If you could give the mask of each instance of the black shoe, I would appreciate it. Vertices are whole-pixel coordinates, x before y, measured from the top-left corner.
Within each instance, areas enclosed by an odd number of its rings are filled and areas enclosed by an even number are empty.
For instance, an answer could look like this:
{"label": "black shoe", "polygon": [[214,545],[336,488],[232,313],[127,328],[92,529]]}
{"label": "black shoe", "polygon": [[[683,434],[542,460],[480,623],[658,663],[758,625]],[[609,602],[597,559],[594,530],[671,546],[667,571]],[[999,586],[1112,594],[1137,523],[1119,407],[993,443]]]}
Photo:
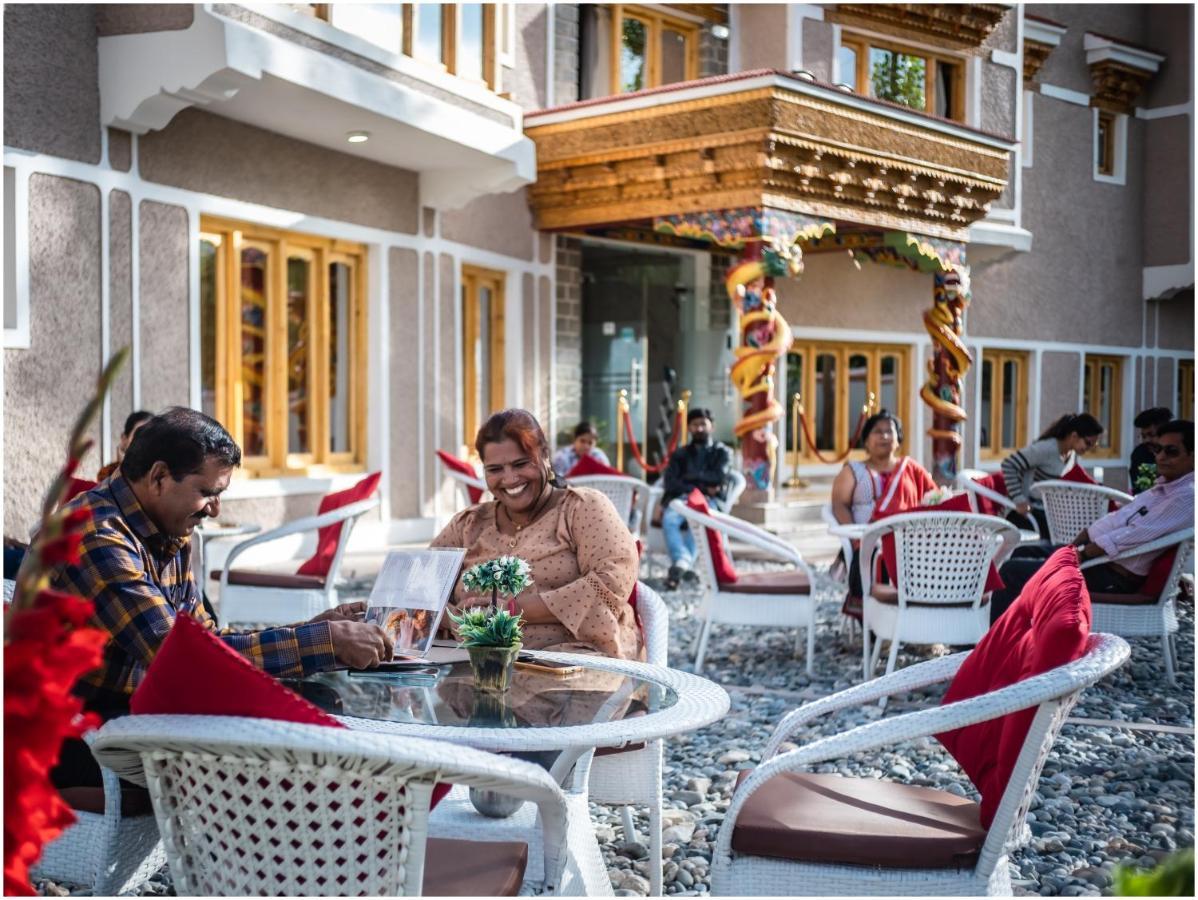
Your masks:
{"label": "black shoe", "polygon": [[693,570],[686,570],[683,574],[683,580],[690,584],[698,584],[700,579],[698,573]]}
{"label": "black shoe", "polygon": [[671,566],[668,571],[664,584],[665,589],[672,592],[678,588],[684,571],[678,566]]}

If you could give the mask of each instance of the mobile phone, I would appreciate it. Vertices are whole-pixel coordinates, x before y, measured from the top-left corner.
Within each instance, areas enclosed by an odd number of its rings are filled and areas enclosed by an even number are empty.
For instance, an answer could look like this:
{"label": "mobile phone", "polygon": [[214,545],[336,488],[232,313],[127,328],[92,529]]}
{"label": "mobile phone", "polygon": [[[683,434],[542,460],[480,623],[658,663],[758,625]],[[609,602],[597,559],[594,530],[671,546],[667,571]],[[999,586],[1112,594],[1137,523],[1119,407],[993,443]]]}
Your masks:
{"label": "mobile phone", "polygon": [[517,656],[516,664],[520,667],[529,671],[560,676],[572,675],[582,671],[581,665],[557,662],[536,658],[527,654],[521,654]]}

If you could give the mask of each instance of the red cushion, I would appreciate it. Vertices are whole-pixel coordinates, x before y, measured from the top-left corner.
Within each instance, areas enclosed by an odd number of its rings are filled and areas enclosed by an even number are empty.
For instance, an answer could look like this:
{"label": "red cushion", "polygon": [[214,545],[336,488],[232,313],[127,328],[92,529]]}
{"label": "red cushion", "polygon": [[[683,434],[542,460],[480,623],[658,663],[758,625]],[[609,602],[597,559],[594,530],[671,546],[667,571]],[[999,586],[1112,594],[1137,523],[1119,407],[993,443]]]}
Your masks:
{"label": "red cushion", "polygon": [[[163,642],[130,702],[131,714],[213,715],[249,717],[339,728],[346,726],[257,667],[189,615],[178,615],[171,630]],[[447,793],[452,785],[439,784],[433,789],[433,806]]]}
{"label": "red cushion", "polygon": [[[947,704],[991,692],[1078,659],[1085,653],[1091,624],[1090,598],[1081,572],[1075,547],[1064,547],[1054,553],[1025,586],[1016,602],[999,618],[960,667],[942,701]],[[981,793],[981,823],[988,829],[1011,775],[1036,710],[1032,708],[937,735]]]}
{"label": "red cushion", "polygon": [[[903,513],[936,512],[944,511],[955,512],[975,513],[975,495],[967,492],[954,496],[935,506],[910,508],[902,511]],[[882,536],[882,563],[890,577],[892,583],[897,583],[897,556],[896,545],[893,533]],[[1004,584],[995,566],[991,563],[984,591],[989,592],[1001,589]],[[878,521],[888,518],[890,514],[877,516]]]}
{"label": "red cushion", "polygon": [[[478,473],[471,464],[452,455],[445,451],[437,449],[436,454],[440,460],[447,468],[474,479],[479,480]],[[482,489],[467,485],[467,492],[472,504],[476,504],[481,500],[483,493]]]}
{"label": "red cushion", "polygon": [[[705,528],[707,538],[713,560],[717,580],[720,584],[735,583],[738,579],[738,574],[731,560],[726,553],[723,534],[717,530]],[[698,488],[692,490],[686,501],[689,509],[706,514],[710,514],[710,510],[705,497]]]}
{"label": "red cushion", "polygon": [[1147,574],[1143,583],[1138,592],[1158,599],[1163,591],[1176,557],[1177,546],[1164,549],[1152,562],[1151,568]]}
{"label": "red cushion", "polygon": [[597,475],[610,475],[621,476],[626,474],[602,462],[592,456],[588,455],[579,459],[566,475],[567,478]]}
{"label": "red cushion", "polygon": [[[298,568],[295,574],[328,577],[344,522],[320,528],[318,534],[318,544],[315,554]],[[368,499],[377,489],[381,476],[381,472],[375,472],[368,475],[351,487],[342,491],[331,493],[323,497],[317,514],[323,514],[353,503]]]}
{"label": "red cushion", "polygon": [[[1075,463],[1059,477],[1061,480],[1083,484],[1098,485],[1099,483],[1092,478],[1082,465]],[[1112,499],[1108,505],[1108,512],[1115,512],[1118,508],[1118,504]]]}
{"label": "red cushion", "polygon": [[[1009,497],[1004,476],[1001,472],[995,472],[980,478],[974,479],[975,483],[1005,497]],[[995,502],[987,498],[975,495],[979,513],[990,515],[1003,516],[1007,510],[998,506]]]}
{"label": "red cushion", "polygon": [[62,502],[65,504],[80,494],[88,491],[97,486],[98,482],[79,478],[71,477],[68,483],[66,494]]}

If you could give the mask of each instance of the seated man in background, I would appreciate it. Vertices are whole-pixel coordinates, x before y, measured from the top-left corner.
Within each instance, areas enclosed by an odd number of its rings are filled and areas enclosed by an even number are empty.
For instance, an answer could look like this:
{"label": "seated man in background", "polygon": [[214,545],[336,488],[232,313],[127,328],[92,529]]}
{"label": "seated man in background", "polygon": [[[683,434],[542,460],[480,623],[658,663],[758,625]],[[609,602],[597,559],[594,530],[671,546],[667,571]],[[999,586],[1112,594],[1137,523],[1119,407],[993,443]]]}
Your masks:
{"label": "seated man in background", "polygon": [[[78,563],[61,563],[51,570],[51,587],[94,601],[96,625],[112,635],[98,668],[81,678],[73,690],[87,708],[105,720],[128,713],[130,699],[178,615],[190,615],[211,631],[217,627],[203,607],[193,577],[191,532],[204,518],[219,515],[220,498],[241,458],[241,450],[219,423],[195,410],[175,407],[145,422],[112,478],[73,499],[65,509],[88,512]],[[259,668],[276,677],[298,677],[336,667],[367,668],[391,657],[392,647],[382,628],[361,621],[365,604],[345,604],[298,625],[243,632],[224,630],[219,637]],[[100,770],[82,740],[64,742],[60,764],[51,775],[59,787],[101,785]]]}
{"label": "seated man in background", "polygon": [[1157,478],[1154,454],[1158,429],[1173,419],[1172,412],[1166,408],[1152,408],[1141,412],[1135,417],[1134,424],[1139,431],[1141,442],[1133,449],[1129,464],[1129,482],[1132,494],[1138,494],[1152,487]]}
{"label": "seated man in background", "polygon": [[672,500],[689,495],[697,487],[713,503],[723,509],[732,479],[732,451],[727,445],[712,439],[713,424],[710,410],[696,407],[688,412],[688,444],[676,449],[671,456],[662,480],[664,492],[661,502],[663,507],[662,528],[671,563],[665,584],[668,590],[676,590],[682,577],[696,578],[693,567],[696,556],[695,543],[683,517],[668,507]]}
{"label": "seated man in background", "polygon": [[[1155,485],[1121,508],[1104,516],[1074,539],[1082,561],[1103,556],[1112,557],[1193,526],[1194,514],[1194,422],[1186,420],[1176,420],[1158,427],[1154,457],[1158,475]],[[1136,593],[1143,584],[1153,562],[1162,551],[1155,551],[1104,563],[1082,571],[1089,590],[1096,593]],[[1011,558],[1001,567],[1000,574],[1006,586],[993,594],[990,605],[992,624],[1013,603],[1026,583],[1043,563],[1043,558]]]}
{"label": "seated man in background", "polygon": [[124,423],[123,430],[117,447],[116,460],[101,467],[97,472],[96,481],[103,481],[117,470],[137,430],[148,421],[153,418],[153,414],[142,409],[129,414]]}

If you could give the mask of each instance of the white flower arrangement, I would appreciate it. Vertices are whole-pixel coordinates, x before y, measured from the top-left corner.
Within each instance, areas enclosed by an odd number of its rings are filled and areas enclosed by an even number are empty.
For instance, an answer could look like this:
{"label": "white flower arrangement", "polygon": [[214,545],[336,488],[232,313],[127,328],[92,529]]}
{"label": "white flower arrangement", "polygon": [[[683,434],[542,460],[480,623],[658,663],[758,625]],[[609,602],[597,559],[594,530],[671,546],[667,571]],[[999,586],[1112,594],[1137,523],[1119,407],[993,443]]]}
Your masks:
{"label": "white flower arrangement", "polygon": [[521,558],[512,556],[503,556],[471,566],[462,576],[462,584],[464,589],[471,593],[484,595],[489,592],[493,595],[501,595],[514,598],[533,584],[530,574],[529,564]]}
{"label": "white flower arrangement", "polygon": [[926,507],[935,506],[947,501],[955,496],[956,492],[946,487],[938,487],[925,493],[921,500],[921,506]]}

